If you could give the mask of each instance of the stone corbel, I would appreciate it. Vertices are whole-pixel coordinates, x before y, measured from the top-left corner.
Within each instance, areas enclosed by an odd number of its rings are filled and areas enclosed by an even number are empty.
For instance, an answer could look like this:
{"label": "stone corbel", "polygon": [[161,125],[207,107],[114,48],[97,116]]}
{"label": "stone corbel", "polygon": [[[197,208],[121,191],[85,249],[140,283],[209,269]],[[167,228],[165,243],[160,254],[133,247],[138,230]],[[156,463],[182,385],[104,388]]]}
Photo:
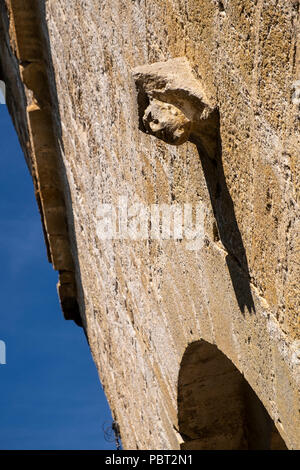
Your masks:
{"label": "stone corbel", "polygon": [[216,109],[206,96],[201,82],[194,77],[190,64],[185,57],[181,57],[162,62],[136,67],[133,72],[133,77],[137,88],[140,126],[141,130],[158,138],[169,144],[177,146],[189,141],[199,144],[210,158],[214,158],[217,147],[218,123],[218,114]]}

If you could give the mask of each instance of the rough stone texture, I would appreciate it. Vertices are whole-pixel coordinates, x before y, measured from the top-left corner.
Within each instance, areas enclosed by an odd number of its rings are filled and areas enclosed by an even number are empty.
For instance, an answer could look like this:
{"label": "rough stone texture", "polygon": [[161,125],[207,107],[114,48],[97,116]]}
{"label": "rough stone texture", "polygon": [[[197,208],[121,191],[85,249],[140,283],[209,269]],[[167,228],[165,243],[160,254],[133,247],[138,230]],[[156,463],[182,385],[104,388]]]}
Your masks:
{"label": "rough stone texture", "polygon": [[[300,342],[299,333],[299,232],[299,104],[293,102],[293,85],[300,77],[299,2],[292,0],[159,0],[155,1],[103,0],[34,1],[6,0],[7,11],[1,1],[1,60],[3,76],[9,84],[9,107],[34,178],[51,259],[58,270],[69,272],[65,277],[67,311],[75,314],[77,301],[93,355],[113,413],[119,423],[124,448],[178,449],[182,440],[178,426],[177,388],[181,362],[188,345],[202,339],[217,346],[243,375],[265,407],[288,448],[300,448],[299,389]],[[206,157],[201,146],[188,142],[178,147],[171,146],[140,131],[136,88],[132,74],[136,67],[186,56],[196,80],[205,85],[205,94],[211,106],[219,111],[219,149],[214,162]],[[117,203],[120,195],[129,197],[127,202],[195,204],[201,201],[206,207],[205,225],[206,243],[201,250],[187,250],[186,241],[165,241],[100,240],[97,236],[98,207],[102,203]],[[53,165],[61,196],[51,213],[52,192],[43,191],[43,170]],[[63,233],[49,229],[52,213],[54,226],[65,227]],[[42,91],[42,76],[46,77],[46,90]],[[55,264],[61,255],[63,264]]]}

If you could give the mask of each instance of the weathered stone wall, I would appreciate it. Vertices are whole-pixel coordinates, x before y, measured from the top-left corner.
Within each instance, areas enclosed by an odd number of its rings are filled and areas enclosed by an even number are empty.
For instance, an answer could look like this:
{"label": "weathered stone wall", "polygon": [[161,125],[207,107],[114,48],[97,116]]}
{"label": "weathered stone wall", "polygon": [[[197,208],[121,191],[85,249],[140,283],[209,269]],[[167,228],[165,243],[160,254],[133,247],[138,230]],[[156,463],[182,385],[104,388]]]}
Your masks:
{"label": "weathered stone wall", "polygon": [[[235,364],[261,400],[289,448],[299,448],[299,374],[300,352],[299,325],[299,180],[299,105],[292,100],[293,84],[300,79],[299,2],[290,0],[159,0],[155,1],[103,0],[71,0],[34,3],[40,28],[51,100],[52,122],[60,164],[59,168],[77,282],[77,294],[92,353],[114,415],[120,424],[124,448],[178,448],[180,444],[177,413],[177,384],[181,360],[188,345],[201,339],[214,344]],[[190,142],[175,148],[140,131],[136,90],[132,72],[135,67],[182,56],[188,59],[196,79],[200,81],[210,102],[219,112],[220,151],[213,162],[201,154],[201,148]],[[127,196],[129,204],[201,203],[205,205],[205,244],[200,250],[189,250],[186,241],[100,240],[97,235],[98,209],[101,203],[117,204],[119,195]]]}

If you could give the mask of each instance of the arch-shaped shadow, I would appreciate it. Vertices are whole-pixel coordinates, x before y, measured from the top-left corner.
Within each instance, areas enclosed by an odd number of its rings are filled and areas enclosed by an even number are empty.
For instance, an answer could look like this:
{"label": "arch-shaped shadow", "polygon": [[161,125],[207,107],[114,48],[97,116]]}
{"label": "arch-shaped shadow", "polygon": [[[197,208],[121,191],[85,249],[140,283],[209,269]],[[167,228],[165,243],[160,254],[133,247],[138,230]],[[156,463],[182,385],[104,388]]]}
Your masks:
{"label": "arch-shaped shadow", "polygon": [[201,339],[189,345],[184,353],[180,368],[178,380],[178,419],[179,431],[184,441],[180,448],[190,450],[285,450],[286,446],[264,406],[243,376],[230,360],[216,346]]}

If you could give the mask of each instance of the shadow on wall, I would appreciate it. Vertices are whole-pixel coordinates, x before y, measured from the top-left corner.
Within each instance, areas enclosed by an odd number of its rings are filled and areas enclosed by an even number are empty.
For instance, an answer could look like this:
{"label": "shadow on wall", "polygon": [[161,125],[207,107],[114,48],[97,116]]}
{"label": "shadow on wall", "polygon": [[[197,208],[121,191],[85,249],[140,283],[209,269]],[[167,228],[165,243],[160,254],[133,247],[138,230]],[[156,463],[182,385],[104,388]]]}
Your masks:
{"label": "shadow on wall", "polygon": [[283,450],[287,449],[285,444],[273,422],[262,403],[243,376],[230,360],[214,345],[202,340],[189,344],[185,352],[181,363],[178,381],[178,421],[179,431],[184,441],[180,447],[184,450]]}
{"label": "shadow on wall", "polygon": [[255,308],[250,285],[250,277],[247,258],[241,235],[235,215],[233,202],[227,187],[222,160],[222,149],[219,118],[217,114],[216,137],[218,144],[214,154],[214,158],[210,158],[205,148],[198,139],[190,139],[196,145],[207,185],[215,218],[217,223],[218,231],[215,236],[215,241],[220,239],[227,252],[226,261],[237,301],[241,312],[245,314],[245,307],[247,307],[249,313],[255,313]]}
{"label": "shadow on wall", "polygon": [[[220,130],[220,117],[217,109],[210,107],[203,96],[201,85],[192,76],[187,60],[183,58],[177,58],[167,61],[135,68],[133,75],[136,83],[139,124],[140,130],[161,140],[168,144],[177,146],[189,141],[196,145],[206,181],[216,222],[215,241],[221,240],[227,254],[226,260],[232,283],[240,310],[244,315],[246,307],[249,313],[256,312],[250,286],[250,276],[246,254],[241,235],[235,215],[233,202],[227,187],[222,160],[222,148]],[[174,67],[178,74],[169,74],[169,69]]]}

